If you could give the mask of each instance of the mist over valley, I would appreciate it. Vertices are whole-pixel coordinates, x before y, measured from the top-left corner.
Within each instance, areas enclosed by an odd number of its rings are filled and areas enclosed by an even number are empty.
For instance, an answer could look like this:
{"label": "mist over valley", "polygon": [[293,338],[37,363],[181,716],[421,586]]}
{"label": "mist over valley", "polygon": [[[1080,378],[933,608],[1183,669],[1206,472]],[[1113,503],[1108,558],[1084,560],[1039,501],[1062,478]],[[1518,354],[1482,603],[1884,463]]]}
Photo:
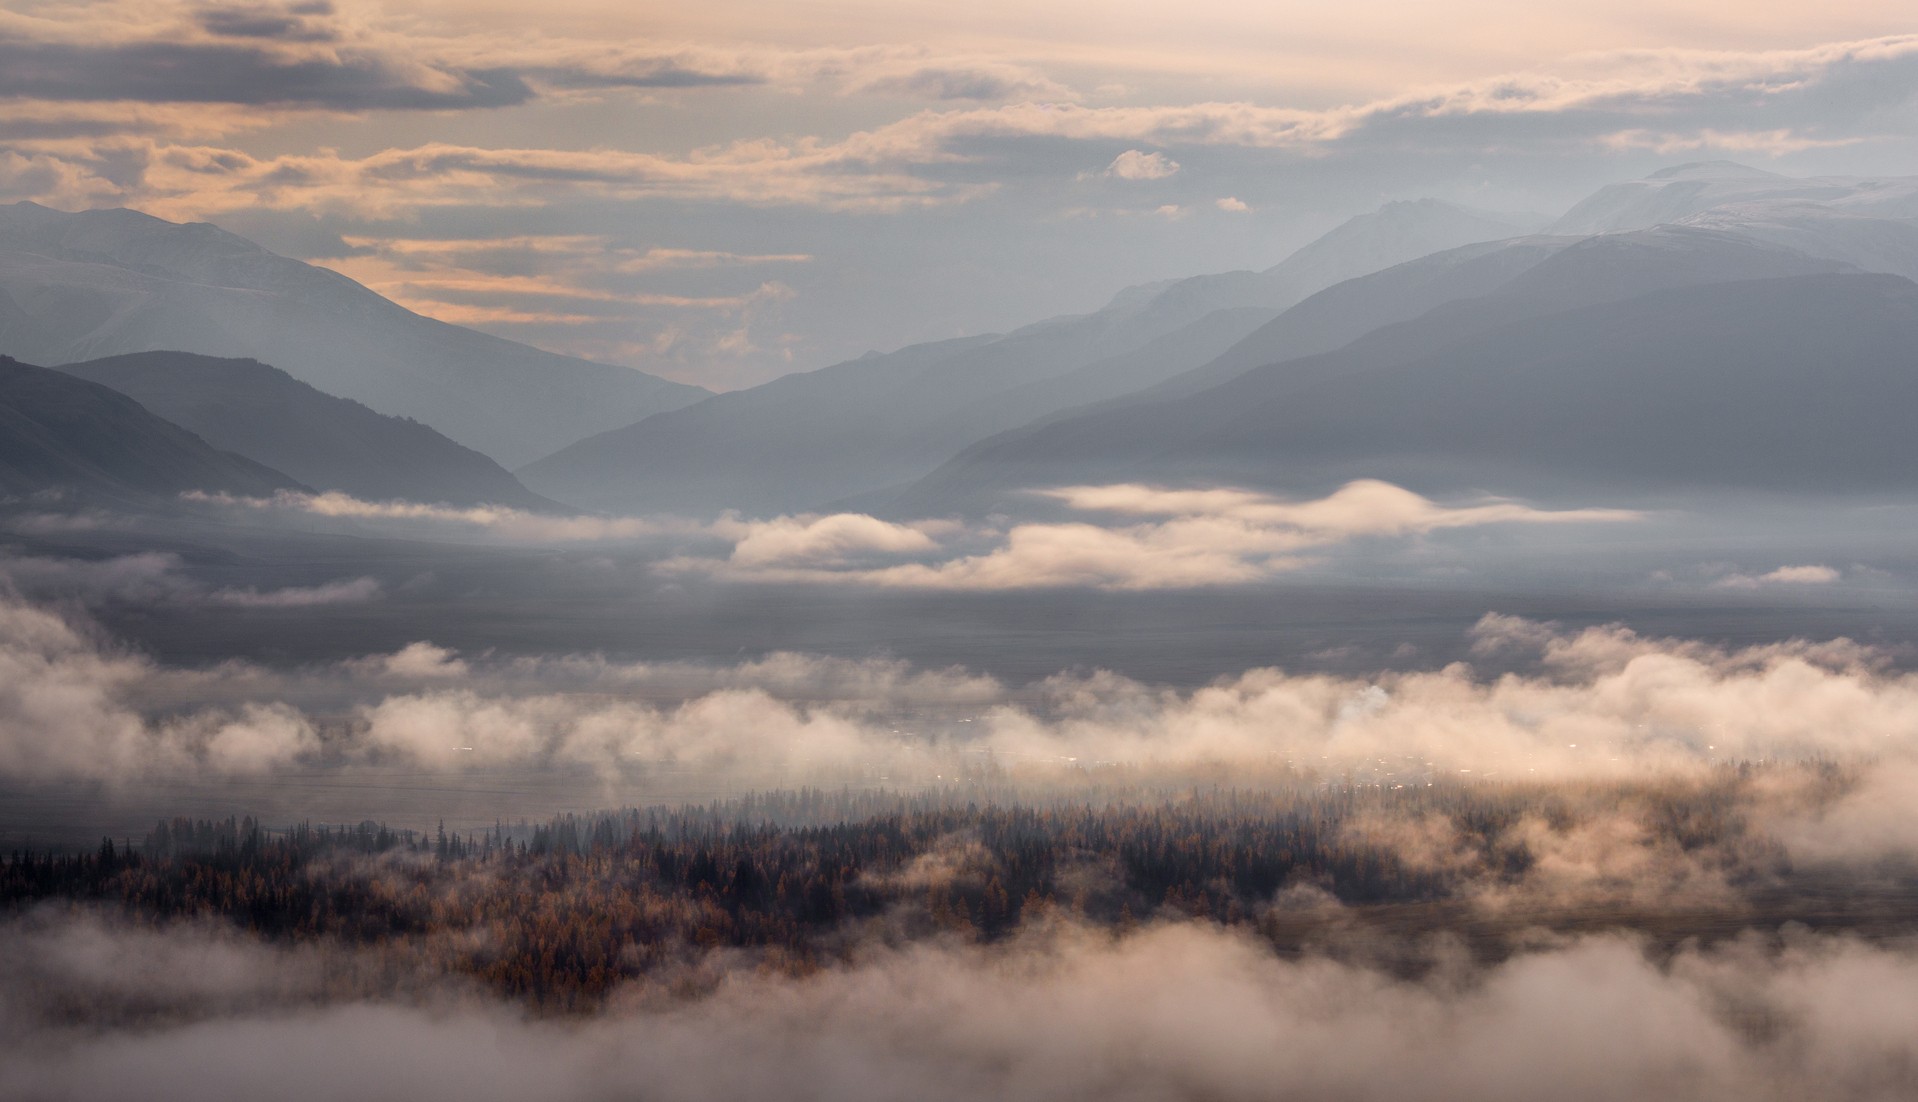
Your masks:
{"label": "mist over valley", "polygon": [[384,0],[236,5],[62,0],[0,9],[0,1099],[1507,1099],[1891,1102],[1918,1084],[1918,159],[1918,37],[1879,0],[1796,8],[1540,11],[1484,0],[1355,12],[1320,6],[851,5],[542,10]]}

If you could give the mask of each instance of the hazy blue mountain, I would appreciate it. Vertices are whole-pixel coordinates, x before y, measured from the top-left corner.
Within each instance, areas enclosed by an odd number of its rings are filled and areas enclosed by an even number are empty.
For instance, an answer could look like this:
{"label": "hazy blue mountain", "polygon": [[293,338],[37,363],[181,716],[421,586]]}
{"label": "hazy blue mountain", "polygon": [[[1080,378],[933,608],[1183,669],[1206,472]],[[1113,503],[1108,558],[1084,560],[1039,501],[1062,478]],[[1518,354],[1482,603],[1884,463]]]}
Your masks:
{"label": "hazy blue mountain", "polygon": [[922,345],[786,377],[591,437],[516,472],[531,489],[581,506],[618,511],[741,509],[758,513],[805,509],[870,493],[918,478],[975,441],[1051,413],[1157,384],[1210,361],[1292,303],[1340,279],[1441,248],[1518,233],[1533,219],[1490,215],[1432,201],[1396,203],[1345,224],[1270,270],[1195,277],[1128,289],[1094,314],[1047,320],[1003,336]]}
{"label": "hazy blue mountain", "polygon": [[174,497],[190,489],[260,497],[282,489],[305,489],[297,480],[244,457],[220,451],[187,430],[152,413],[136,401],[113,389],[56,371],[0,356],[0,495],[15,499],[53,492],[85,499],[125,502]]}
{"label": "hazy blue mountain", "polygon": [[1405,361],[1274,393],[1269,378],[1244,377],[1206,396],[1213,422],[1197,436],[1160,433],[1151,466],[1166,472],[1188,459],[1289,481],[1315,473],[1323,483],[1361,476],[1381,477],[1428,491],[1473,489],[1542,494],[1569,486],[1627,493],[1678,487],[1725,487],[1843,494],[1913,486],[1918,480],[1918,436],[1909,431],[1908,412],[1918,400],[1918,285],[1894,275],[1811,276],[1680,288],[1513,323]]}
{"label": "hazy blue mountain", "polygon": [[1424,256],[1470,244],[1497,241],[1537,232],[1550,220],[1544,216],[1479,211],[1432,199],[1390,202],[1376,212],[1355,217],[1289,256],[1285,261],[1260,275],[1281,292],[1270,297],[1276,305],[1290,306],[1326,288]]}
{"label": "hazy blue mountain", "polygon": [[[1101,407],[1152,402],[1207,389],[1255,367],[1332,350],[1381,327],[1418,316],[1441,304],[1483,295],[1502,286],[1577,240],[1533,236],[1459,247],[1337,284],[1275,316],[1266,311],[1222,311],[1205,319],[1218,339],[1215,356],[1181,373],[1167,375],[1172,364],[1156,342],[1118,361],[1096,364],[1064,378],[1033,385],[1032,389],[1072,385],[1088,399],[1077,406],[1053,402],[1054,412],[1031,419],[1008,434],[1021,433]],[[853,507],[885,509],[913,488],[910,483],[838,503]],[[1099,371],[1101,387],[1089,386],[1075,376]],[[1135,362],[1147,370],[1125,371],[1125,361]],[[1235,332],[1240,337],[1234,343],[1223,340]],[[1023,396],[1023,390],[1006,395],[1010,399]],[[1195,342],[1187,346],[1194,352],[1203,351]]]}
{"label": "hazy blue mountain", "polygon": [[1165,280],[1124,289],[1107,305],[1106,311],[1176,311],[1189,318],[1211,310],[1239,307],[1281,311],[1328,287],[1417,258],[1471,244],[1499,241],[1534,232],[1550,220],[1544,216],[1479,211],[1432,199],[1393,201],[1373,212],[1354,216],[1264,271],[1239,271]]}
{"label": "hazy blue mountain", "polygon": [[412,417],[508,465],[525,462],[585,436],[700,399],[707,392],[623,368],[557,355],[411,313],[338,273],[273,254],[240,237],[203,223],[179,225],[124,209],[64,213],[26,202],[0,207],[0,351],[41,363],[76,362],[132,352],[178,350],[269,362],[325,392],[359,401],[382,413]]}
{"label": "hazy blue mountain", "polygon": [[535,510],[560,508],[529,491],[489,457],[455,443],[418,421],[382,415],[354,401],[330,396],[275,368],[252,360],[218,358],[178,352],[147,352],[58,366],[58,370],[114,389],[138,401],[149,410],[189,430],[217,448],[242,455],[290,475],[318,490],[339,490],[367,500],[399,499],[467,505],[488,503]]}
{"label": "hazy blue mountain", "polygon": [[1478,297],[1500,289],[1578,240],[1570,238],[1528,236],[1449,249],[1342,282],[1312,295],[1250,333],[1245,338],[1200,367],[1138,391],[1133,400],[1151,400],[1204,389],[1259,366],[1331,351],[1381,327],[1415,318],[1443,304]]}
{"label": "hazy blue mountain", "polygon": [[[1739,394],[1733,365],[1749,350],[1759,361],[1773,349],[1748,349],[1754,332],[1768,332],[1775,319],[1744,318],[1738,304],[1759,299],[1804,330],[1789,347],[1799,348],[1834,325],[1818,310],[1843,287],[1877,290],[1877,283],[1790,283],[1789,277],[1856,278],[1847,266],[1721,232],[1664,226],[1640,233],[1599,236],[1559,249],[1492,294],[1443,305],[1411,321],[1383,327],[1333,352],[1270,363],[1199,388],[1173,388],[1062,416],[981,442],[889,502],[891,512],[921,514],[1018,508],[1027,488],[1092,481],[1221,479],[1281,487],[1312,486],[1362,474],[1436,488],[1477,486],[1508,492],[1562,466],[1547,456],[1501,455],[1499,465],[1481,466],[1471,434],[1500,438],[1499,418],[1540,411],[1561,394],[1568,423],[1584,417],[1602,433],[1609,417],[1572,407],[1599,400],[1586,390],[1645,371],[1704,372]],[[1696,296],[1702,312],[1688,328],[1682,313],[1663,313],[1654,326],[1641,314],[1682,294]],[[1592,480],[1602,481],[1632,462],[1585,455]],[[1560,389],[1526,392],[1525,363],[1535,363]],[[1704,471],[1693,455],[1669,468],[1669,480]],[[1373,422],[1365,410],[1367,396],[1402,420]],[[1412,422],[1429,416],[1433,432],[1462,434],[1440,441]],[[1641,414],[1621,397],[1610,405],[1623,417]],[[1713,285],[1738,288],[1721,301],[1706,292]],[[1753,467],[1753,485],[1773,477],[1768,467]],[[1552,318],[1588,320],[1554,330]],[[1504,376],[1487,375],[1493,361],[1507,364]],[[1463,414],[1493,410],[1481,423]],[[1790,302],[1791,289],[1804,291],[1803,303]],[[1606,356],[1632,361],[1614,369]]]}

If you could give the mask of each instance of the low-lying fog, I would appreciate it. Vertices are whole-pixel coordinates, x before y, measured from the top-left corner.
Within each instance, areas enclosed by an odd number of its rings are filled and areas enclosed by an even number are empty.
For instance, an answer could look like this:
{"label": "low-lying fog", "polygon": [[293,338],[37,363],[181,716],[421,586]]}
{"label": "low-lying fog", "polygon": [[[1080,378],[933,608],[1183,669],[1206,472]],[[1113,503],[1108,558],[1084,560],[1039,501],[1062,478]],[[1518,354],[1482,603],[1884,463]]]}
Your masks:
{"label": "low-lying fog", "polygon": [[453,986],[399,1001],[330,998],[329,980],[356,967],[378,967],[343,950],[283,949],[197,927],[154,932],[96,919],[61,925],[29,918],[0,940],[0,1092],[12,1097],[479,1099],[1118,1099],[1509,1099],[1889,1102],[1910,1097],[1918,1056],[1918,958],[1911,947],[1801,934],[1770,945],[1757,938],[1650,960],[1627,935],[1547,942],[1493,966],[1475,967],[1441,938],[1425,948],[1436,967],[1416,981],[1361,963],[1281,958],[1242,933],[1195,923],[1165,924],[1119,939],[1064,923],[1028,931],[1001,945],[868,946],[849,964],[800,981],[744,972],[727,976],[709,996],[618,1006],[583,1022],[541,1022]]}
{"label": "low-lying fog", "polygon": [[1320,499],[1293,503],[1236,491],[1169,492],[1130,487],[1078,488],[1034,520],[892,522],[856,514],[774,518],[551,518],[507,511],[360,503],[338,495],[260,502],[198,501],[186,513],[139,517],[15,504],[5,518],[0,568],[21,595],[84,609],[118,637],[165,660],[200,665],[237,655],[270,664],[336,660],[427,640],[469,654],[601,653],[621,659],[728,663],[781,651],[962,666],[1020,683],[1072,668],[1107,668],[1151,682],[1195,686],[1240,669],[1270,664],[1359,675],[1381,669],[1432,668],[1466,656],[1465,631],[1488,610],[1579,627],[1620,621],[1647,633],[1741,643],[1846,635],[1898,649],[1918,636],[1918,557],[1909,540],[1918,504],[1777,499],[1531,505],[1492,498],[1436,503],[1380,483],[1356,483]]}
{"label": "low-lying fog", "polygon": [[[9,515],[0,645],[0,844],[83,848],[176,814],[470,829],[608,806],[695,802],[796,785],[958,795],[982,776],[1033,793],[1112,780],[1158,792],[1176,784],[1529,785],[1699,776],[1736,761],[1837,762],[1850,780],[1828,791],[1759,784],[1740,811],[1789,860],[1902,876],[1918,846],[1908,809],[1918,797],[1917,565],[1906,506],[1732,502],[1701,510],[1426,500],[1374,483],[1303,503],[1240,494],[1083,487],[1050,519],[900,523],[853,515],[745,520],[566,520],[313,499],[199,502],[191,516],[137,518],[19,506]],[[720,952],[690,958],[698,982],[638,989],[588,1017],[554,1022],[440,975],[398,980],[374,948],[269,942],[216,925],[137,925],[103,911],[36,910],[8,921],[0,957],[0,1095],[199,1097],[525,1098],[1497,1098],[1880,1099],[1909,1098],[1918,1064],[1918,956],[1907,942],[1789,928],[1671,950],[1627,933],[1534,936],[1498,960],[1478,960],[1441,934],[1382,949],[1287,955],[1243,929],[1159,914],[1117,932],[1053,914],[992,943],[849,932],[834,964],[797,979]],[[1532,837],[1537,871],[1643,902],[1716,882],[1623,821]],[[1369,844],[1471,876],[1465,843],[1439,821],[1361,822]],[[1339,906],[1305,884],[1266,907]]]}

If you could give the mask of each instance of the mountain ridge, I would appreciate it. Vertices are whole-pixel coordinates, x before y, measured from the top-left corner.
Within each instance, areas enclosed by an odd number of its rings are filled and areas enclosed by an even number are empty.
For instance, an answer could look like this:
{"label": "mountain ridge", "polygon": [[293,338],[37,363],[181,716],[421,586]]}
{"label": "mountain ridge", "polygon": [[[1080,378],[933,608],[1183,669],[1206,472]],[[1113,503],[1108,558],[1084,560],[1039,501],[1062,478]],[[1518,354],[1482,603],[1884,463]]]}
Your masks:
{"label": "mountain ridge", "polygon": [[1004,334],[915,346],[789,376],[596,435],[515,470],[529,488],[588,508],[626,512],[740,509],[750,512],[792,512],[859,497],[922,475],[978,440],[1063,408],[1107,398],[1129,387],[1146,386],[1204,363],[1260,320],[1248,310],[1270,316],[1349,269],[1467,239],[1514,233],[1515,225],[1447,204],[1413,202],[1350,220],[1329,235],[1333,243],[1307,247],[1262,272],[1220,273],[1131,288],[1094,313],[1046,319]]}
{"label": "mountain ridge", "polygon": [[243,496],[266,496],[278,491],[310,489],[295,479],[242,456],[218,450],[189,431],[154,414],[132,398],[105,386],[0,354],[0,494],[27,499],[51,493],[120,504],[152,504],[189,491],[223,492]]}
{"label": "mountain ridge", "polygon": [[234,359],[158,350],[55,366],[56,370],[126,393],[152,412],[195,433],[219,449],[248,457],[320,490],[337,490],[366,500],[405,500],[456,505],[496,505],[536,511],[563,512],[565,507],[532,493],[492,460],[441,435],[422,422],[380,414],[359,403],[329,395],[276,368],[250,359]]}
{"label": "mountain ridge", "polygon": [[[1084,481],[1174,480],[1196,477],[1198,468],[1235,479],[1255,476],[1260,464],[1209,464],[1207,442],[1227,439],[1226,423],[1238,423],[1251,441],[1259,436],[1247,410],[1263,410],[1273,425],[1290,422],[1285,402],[1313,387],[1337,389],[1341,380],[1385,378],[1384,374],[1430,353],[1541,319],[1699,287],[1752,281],[1750,277],[1859,276],[1855,267],[1713,232],[1666,227],[1636,235],[1597,236],[1560,250],[1518,276],[1501,293],[1448,303],[1414,319],[1382,327],[1335,351],[1267,364],[1186,392],[1167,387],[1159,398],[1148,394],[1042,422],[979,442],[886,503],[888,515],[940,515],[950,512],[981,513],[1018,508],[1022,489]],[[1358,413],[1354,405],[1322,413],[1330,426]]]}

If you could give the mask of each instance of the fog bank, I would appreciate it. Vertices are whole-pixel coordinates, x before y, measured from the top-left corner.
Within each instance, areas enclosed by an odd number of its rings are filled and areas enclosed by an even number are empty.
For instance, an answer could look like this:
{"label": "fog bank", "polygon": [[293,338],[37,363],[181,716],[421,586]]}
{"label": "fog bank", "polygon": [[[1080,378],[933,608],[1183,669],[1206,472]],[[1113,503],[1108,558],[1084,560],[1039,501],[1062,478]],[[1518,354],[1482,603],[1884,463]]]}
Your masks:
{"label": "fog bank", "polygon": [[[1787,933],[1652,960],[1627,936],[1548,942],[1494,966],[1475,968],[1439,939],[1424,949],[1430,968],[1416,981],[1361,963],[1279,958],[1251,938],[1200,923],[1157,924],[1118,939],[1063,923],[1033,929],[993,948],[945,944],[859,949],[847,963],[804,978],[727,971],[709,993],[628,1003],[580,1021],[531,1021],[510,1008],[446,990],[393,1000],[323,998],[311,957],[192,928],[152,934],[91,920],[62,928],[42,922],[9,930],[0,987],[7,1040],[0,1043],[0,1092],[12,1097],[129,1098],[601,1099],[638,1096],[680,1102],[747,1098],[888,1099],[1459,1099],[1886,1100],[1908,1097],[1918,1079],[1918,956],[1908,947]],[[95,1000],[104,1012],[84,1026],[60,1008],[69,996]],[[136,948],[145,967],[109,973],[96,962]]]}

